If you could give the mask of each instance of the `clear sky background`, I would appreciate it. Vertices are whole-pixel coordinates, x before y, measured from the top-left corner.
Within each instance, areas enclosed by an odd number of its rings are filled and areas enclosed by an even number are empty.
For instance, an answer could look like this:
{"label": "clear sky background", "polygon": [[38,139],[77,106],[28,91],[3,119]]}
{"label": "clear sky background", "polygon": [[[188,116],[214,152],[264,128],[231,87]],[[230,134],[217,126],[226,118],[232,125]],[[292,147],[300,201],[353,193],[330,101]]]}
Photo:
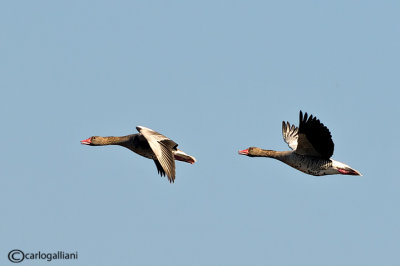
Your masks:
{"label": "clear sky background", "polygon": [[[0,3],[0,81],[1,95],[0,212],[0,265],[11,265],[6,256],[10,250],[17,248],[27,252],[79,251],[79,259],[75,261],[52,261],[54,265],[400,265],[400,184],[399,167],[400,1],[207,1],[8,1]],[[335,146],[334,158],[360,171],[364,176],[309,176],[272,159],[240,157],[236,151],[252,146],[280,150],[289,150],[281,135],[281,122],[285,120],[298,125],[299,109],[315,115],[331,130]],[[93,135],[116,136],[136,133],[136,125],[149,127],[173,139],[181,149],[197,158],[197,164],[176,163],[177,176],[174,185],[159,176],[153,162],[120,147],[92,147],[81,145],[79,141]],[[46,262],[24,261],[20,265],[42,264]]]}

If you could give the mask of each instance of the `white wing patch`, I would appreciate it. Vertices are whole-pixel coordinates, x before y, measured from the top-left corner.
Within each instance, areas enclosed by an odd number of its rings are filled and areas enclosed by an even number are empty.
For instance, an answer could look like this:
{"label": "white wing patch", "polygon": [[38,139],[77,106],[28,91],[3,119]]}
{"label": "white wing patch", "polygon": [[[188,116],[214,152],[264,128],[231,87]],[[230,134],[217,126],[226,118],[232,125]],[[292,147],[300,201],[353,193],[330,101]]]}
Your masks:
{"label": "white wing patch", "polygon": [[285,141],[292,150],[296,150],[297,149],[298,141],[298,133],[299,129],[293,125],[289,125],[291,124],[288,122],[284,122],[283,120],[282,125],[282,133],[284,141]]}
{"label": "white wing patch", "polygon": [[172,146],[176,146],[176,143],[171,140],[165,136],[157,132],[145,127],[138,126],[137,129],[146,139],[160,164],[168,177],[169,181],[174,181],[175,177],[175,162],[172,151]]}

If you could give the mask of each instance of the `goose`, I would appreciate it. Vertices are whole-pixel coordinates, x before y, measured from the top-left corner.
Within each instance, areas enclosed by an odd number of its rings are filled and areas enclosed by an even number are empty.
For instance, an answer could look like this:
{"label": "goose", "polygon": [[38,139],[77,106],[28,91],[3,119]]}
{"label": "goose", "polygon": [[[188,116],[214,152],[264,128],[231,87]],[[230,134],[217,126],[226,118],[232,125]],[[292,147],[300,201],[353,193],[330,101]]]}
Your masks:
{"label": "goose", "polygon": [[142,156],[154,160],[158,173],[162,176],[167,176],[170,183],[173,183],[175,179],[175,160],[186,162],[192,164],[196,163],[196,159],[176,147],[179,145],[167,137],[151,129],[141,126],[137,126],[138,134],[133,134],[125,136],[115,137],[111,136],[109,137],[93,136],[81,141],[81,144],[93,146],[118,145],[125,147]]}
{"label": "goose", "polygon": [[299,121],[299,127],[296,127],[288,122],[282,122],[282,132],[284,140],[293,151],[280,151],[266,150],[256,147],[251,147],[247,149],[238,151],[240,155],[245,155],[251,157],[267,157],[276,159],[298,170],[311,175],[318,176],[339,174],[361,176],[360,172],[341,162],[329,158],[333,155],[334,145],[329,129],[321,123],[319,119],[312,115],[304,114],[300,110]]}

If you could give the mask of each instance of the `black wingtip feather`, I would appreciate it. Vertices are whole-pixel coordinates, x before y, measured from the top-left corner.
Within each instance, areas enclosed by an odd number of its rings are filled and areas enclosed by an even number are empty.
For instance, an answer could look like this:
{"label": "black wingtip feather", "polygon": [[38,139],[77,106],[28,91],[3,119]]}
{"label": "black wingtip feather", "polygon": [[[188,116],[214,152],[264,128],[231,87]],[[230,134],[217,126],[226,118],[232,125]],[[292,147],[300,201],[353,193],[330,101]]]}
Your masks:
{"label": "black wingtip feather", "polygon": [[332,156],[334,149],[334,145],[331,134],[329,130],[325,125],[321,123],[319,119],[312,115],[308,116],[306,111],[303,117],[303,114],[300,110],[300,116],[299,133],[304,134],[317,152],[321,154],[322,157],[328,159]]}

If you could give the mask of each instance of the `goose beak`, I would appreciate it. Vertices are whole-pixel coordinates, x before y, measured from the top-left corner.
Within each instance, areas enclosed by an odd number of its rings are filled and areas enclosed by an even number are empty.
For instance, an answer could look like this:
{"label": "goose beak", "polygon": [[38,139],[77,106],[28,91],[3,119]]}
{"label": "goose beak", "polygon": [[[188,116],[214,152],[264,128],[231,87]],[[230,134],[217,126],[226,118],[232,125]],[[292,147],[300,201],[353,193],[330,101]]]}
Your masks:
{"label": "goose beak", "polygon": [[91,144],[91,138],[90,138],[80,141],[82,143],[80,144],[89,145]]}
{"label": "goose beak", "polygon": [[249,152],[248,149],[244,149],[246,150],[242,150],[238,151],[238,154],[244,155],[248,155]]}

